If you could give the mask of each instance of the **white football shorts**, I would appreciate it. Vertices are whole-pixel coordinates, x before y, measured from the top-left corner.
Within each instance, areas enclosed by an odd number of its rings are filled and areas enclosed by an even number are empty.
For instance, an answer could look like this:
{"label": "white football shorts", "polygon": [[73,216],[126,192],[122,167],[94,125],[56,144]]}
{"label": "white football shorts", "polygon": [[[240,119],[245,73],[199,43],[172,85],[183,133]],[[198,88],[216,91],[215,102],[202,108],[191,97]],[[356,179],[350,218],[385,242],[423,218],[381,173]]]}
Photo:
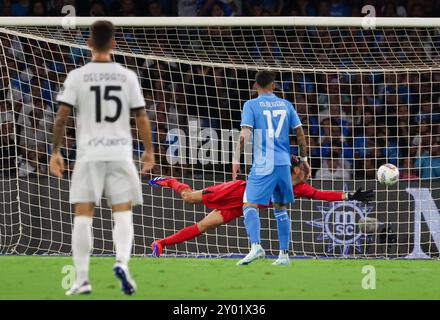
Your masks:
{"label": "white football shorts", "polygon": [[108,206],[130,202],[134,205],[142,204],[143,200],[142,195],[141,184],[136,167],[132,161],[98,161],[94,162],[76,162],[73,171],[70,192],[70,203],[86,203],[93,202],[99,206],[102,195],[106,195]]}

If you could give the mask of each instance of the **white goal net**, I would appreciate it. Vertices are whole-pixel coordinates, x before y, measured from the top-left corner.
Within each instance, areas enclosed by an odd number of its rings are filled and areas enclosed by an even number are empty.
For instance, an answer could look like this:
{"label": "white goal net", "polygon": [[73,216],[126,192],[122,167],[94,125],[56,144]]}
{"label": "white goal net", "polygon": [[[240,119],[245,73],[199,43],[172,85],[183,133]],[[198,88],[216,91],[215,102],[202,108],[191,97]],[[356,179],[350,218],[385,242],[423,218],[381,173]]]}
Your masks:
{"label": "white goal net", "polygon": [[[270,69],[277,73],[277,94],[293,102],[302,121],[310,148],[312,174],[311,185],[322,190],[351,192],[359,187],[376,190],[376,200],[367,205],[350,201],[332,203],[298,198],[290,209],[292,224],[291,250],[296,256],[339,257],[433,258],[439,256],[440,240],[440,140],[440,20],[430,19],[411,25],[411,19],[387,19],[388,23],[371,30],[363,29],[359,21],[337,25],[336,20],[327,18],[271,24],[266,19],[240,24],[240,18],[230,18],[231,26],[222,19],[208,27],[194,19],[186,26],[178,19],[168,20],[168,25],[142,25],[141,19],[131,20],[117,26],[114,60],[133,70],[139,75],[152,125],[157,164],[151,176],[173,176],[197,189],[230,180],[233,141],[238,135],[243,103],[255,96],[253,85],[257,70]],[[52,127],[57,108],[55,97],[68,72],[88,62],[91,54],[86,45],[89,27],[80,25],[74,29],[32,23],[29,19],[27,24],[0,26],[0,254],[69,254],[71,249],[72,208],[68,202],[69,182],[76,157],[74,115],[69,122],[62,150],[67,169],[63,180],[48,175]],[[145,182],[151,177],[143,177],[144,205],[135,209],[135,230],[134,255],[150,254],[150,244],[202,219],[208,211],[203,206],[184,204],[173,190],[149,187]],[[247,253],[248,243],[242,218],[192,240],[166,249],[166,254],[222,256]],[[93,226],[93,254],[113,254],[111,213],[104,201],[97,210]],[[262,244],[269,254],[276,254],[278,249],[276,221],[270,209],[260,211],[262,222]],[[400,168],[400,181],[390,188],[379,185],[375,178],[376,169],[383,163],[392,163]],[[137,161],[143,149],[139,141],[134,141],[134,156]],[[298,154],[296,139],[292,137],[292,153]]]}

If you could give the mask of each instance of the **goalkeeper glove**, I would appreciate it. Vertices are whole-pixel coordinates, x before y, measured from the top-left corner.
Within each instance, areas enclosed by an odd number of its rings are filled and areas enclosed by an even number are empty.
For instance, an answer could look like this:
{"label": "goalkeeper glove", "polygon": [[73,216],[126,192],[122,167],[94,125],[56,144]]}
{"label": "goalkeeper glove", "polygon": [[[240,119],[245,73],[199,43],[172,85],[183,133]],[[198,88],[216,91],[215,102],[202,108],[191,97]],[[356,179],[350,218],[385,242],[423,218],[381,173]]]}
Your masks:
{"label": "goalkeeper glove", "polygon": [[358,188],[356,192],[354,193],[347,193],[347,199],[350,200],[355,201],[359,201],[364,203],[368,203],[368,202],[373,200],[374,196],[374,194],[373,190],[362,191],[362,188]]}

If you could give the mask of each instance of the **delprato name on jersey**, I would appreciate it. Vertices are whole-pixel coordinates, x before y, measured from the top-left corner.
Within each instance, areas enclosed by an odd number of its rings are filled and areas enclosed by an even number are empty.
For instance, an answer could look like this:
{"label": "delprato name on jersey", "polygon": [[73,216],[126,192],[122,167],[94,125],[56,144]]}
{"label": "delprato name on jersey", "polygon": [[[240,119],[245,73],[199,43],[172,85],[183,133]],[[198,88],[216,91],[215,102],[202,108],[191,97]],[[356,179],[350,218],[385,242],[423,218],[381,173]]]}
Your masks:
{"label": "delprato name on jersey", "polygon": [[77,130],[77,161],[109,161],[132,160],[132,139],[130,123],[130,115],[133,110],[145,107],[145,102],[137,75],[131,70],[123,67],[117,63],[91,62],[69,73],[62,89],[56,98],[58,102],[74,108],[76,112]]}

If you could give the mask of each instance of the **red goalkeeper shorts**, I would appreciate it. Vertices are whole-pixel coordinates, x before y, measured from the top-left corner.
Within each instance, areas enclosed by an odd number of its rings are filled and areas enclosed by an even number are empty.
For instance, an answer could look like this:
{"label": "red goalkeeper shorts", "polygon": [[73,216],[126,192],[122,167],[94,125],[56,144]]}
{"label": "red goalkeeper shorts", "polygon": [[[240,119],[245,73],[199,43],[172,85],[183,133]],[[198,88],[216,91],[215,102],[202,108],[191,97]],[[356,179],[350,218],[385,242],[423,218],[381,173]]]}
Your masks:
{"label": "red goalkeeper shorts", "polygon": [[233,181],[212,186],[207,188],[203,190],[203,202],[207,208],[215,209],[219,210],[224,220],[224,225],[235,219],[243,215],[243,197],[245,189],[246,183],[247,182],[238,180],[234,182]]}
{"label": "red goalkeeper shorts", "polygon": [[243,209],[241,205],[240,207],[233,209],[224,209],[220,210],[220,214],[222,215],[224,222],[222,223],[226,224],[235,219],[242,216],[243,214]]}
{"label": "red goalkeeper shorts", "polygon": [[208,208],[222,210],[226,210],[240,208],[243,206],[243,197],[246,185],[246,182],[244,181],[237,180],[216,185],[208,187],[203,190],[203,201],[204,205]]}

